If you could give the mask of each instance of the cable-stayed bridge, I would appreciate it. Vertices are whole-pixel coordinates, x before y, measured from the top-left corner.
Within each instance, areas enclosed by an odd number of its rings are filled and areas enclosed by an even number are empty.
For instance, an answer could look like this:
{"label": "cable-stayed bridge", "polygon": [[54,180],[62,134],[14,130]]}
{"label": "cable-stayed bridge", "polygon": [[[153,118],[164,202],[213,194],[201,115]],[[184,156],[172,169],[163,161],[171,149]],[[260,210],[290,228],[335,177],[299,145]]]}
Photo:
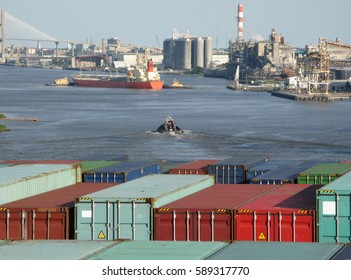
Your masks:
{"label": "cable-stayed bridge", "polygon": [[4,51],[4,48],[14,44],[14,41],[35,42],[39,45],[43,42],[46,42],[56,44],[56,48],[59,43],[71,44],[72,45],[74,44],[71,42],[61,40],[43,32],[36,28],[26,23],[12,15],[2,10],[0,12],[0,51],[3,55]]}

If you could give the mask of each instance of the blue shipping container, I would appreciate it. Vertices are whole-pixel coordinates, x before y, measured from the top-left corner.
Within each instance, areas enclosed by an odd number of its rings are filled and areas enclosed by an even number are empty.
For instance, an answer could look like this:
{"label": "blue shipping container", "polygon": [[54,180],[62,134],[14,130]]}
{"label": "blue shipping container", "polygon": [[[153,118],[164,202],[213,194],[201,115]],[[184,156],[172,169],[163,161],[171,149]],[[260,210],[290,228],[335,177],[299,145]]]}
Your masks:
{"label": "blue shipping container", "polygon": [[250,182],[252,184],[271,184],[275,185],[284,184],[293,184],[297,183],[297,180],[298,174],[315,165],[319,162],[315,161],[303,161],[303,162],[286,166],[284,166],[261,175],[251,179]]}
{"label": "blue shipping container", "polygon": [[254,166],[261,164],[265,162],[269,161],[269,157],[265,156],[256,156],[248,155],[246,156],[240,156],[227,159],[221,161],[210,165],[208,171],[210,175],[214,175],[216,184],[234,184],[245,183],[247,179],[246,178],[246,171]]}
{"label": "blue shipping container", "polygon": [[161,162],[121,162],[121,163],[92,170],[88,171],[83,174],[83,182],[114,183],[123,183],[135,179],[148,175],[161,173]]}
{"label": "blue shipping container", "polygon": [[289,166],[301,163],[301,161],[297,160],[271,160],[264,163],[252,167],[246,172],[246,176],[247,180],[251,180],[253,178],[261,175],[266,173],[270,171],[272,171],[285,166]]}

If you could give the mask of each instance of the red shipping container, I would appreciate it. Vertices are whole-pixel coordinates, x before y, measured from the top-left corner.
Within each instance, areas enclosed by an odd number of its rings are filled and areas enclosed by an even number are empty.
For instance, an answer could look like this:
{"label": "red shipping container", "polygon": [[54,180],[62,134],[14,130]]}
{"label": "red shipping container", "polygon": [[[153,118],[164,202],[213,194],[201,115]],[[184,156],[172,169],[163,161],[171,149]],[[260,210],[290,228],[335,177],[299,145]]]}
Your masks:
{"label": "red shipping container", "polygon": [[234,212],[234,241],[273,241],[296,242],[316,242],[316,221],[315,217],[316,209],[316,190],[322,186],[316,185],[286,184],[280,186],[276,189],[238,208]]}
{"label": "red shipping container", "polygon": [[218,184],[166,205],[161,208],[154,209],[154,240],[195,241],[233,241],[233,214],[232,210],[247,202],[272,190],[278,187],[277,185],[227,184]]}
{"label": "red shipping container", "polygon": [[0,239],[74,239],[74,203],[75,199],[81,196],[114,186],[116,186],[116,183],[79,183],[69,186],[9,203],[0,206]]}
{"label": "red shipping container", "polygon": [[33,209],[29,210],[20,208],[21,209],[11,208],[13,209],[0,208],[0,240],[10,239],[14,240],[23,239],[39,240],[44,239],[68,239],[69,233],[69,208],[49,208]]}
{"label": "red shipping container", "polygon": [[175,168],[171,168],[169,172],[171,174],[195,174],[203,175],[208,174],[208,167],[209,165],[220,161],[221,160],[209,160],[203,159],[205,160],[198,160],[185,164],[178,166]]}

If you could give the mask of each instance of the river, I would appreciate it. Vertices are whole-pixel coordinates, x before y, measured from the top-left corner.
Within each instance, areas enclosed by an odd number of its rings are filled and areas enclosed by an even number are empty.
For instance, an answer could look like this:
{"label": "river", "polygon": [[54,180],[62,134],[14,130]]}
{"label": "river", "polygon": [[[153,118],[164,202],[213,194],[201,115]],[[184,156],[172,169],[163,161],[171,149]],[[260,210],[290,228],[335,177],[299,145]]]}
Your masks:
{"label": "river", "polygon": [[[126,153],[133,159],[156,159],[189,161],[199,159],[222,159],[238,155],[269,155],[273,159],[284,159],[347,160],[351,159],[351,134],[350,101],[336,101],[331,103],[313,102],[299,102],[271,96],[269,93],[235,92],[226,88],[227,80],[194,76],[183,76],[161,75],[167,84],[177,76],[183,84],[194,86],[193,89],[166,89],[159,91],[141,90],[45,86],[56,79],[72,75],[73,71],[47,69],[0,66],[0,112],[10,118],[39,118],[40,122],[26,121],[2,121],[11,131],[0,134],[0,160],[13,159],[110,159]],[[179,135],[167,135],[154,132],[169,114],[186,133]]]}

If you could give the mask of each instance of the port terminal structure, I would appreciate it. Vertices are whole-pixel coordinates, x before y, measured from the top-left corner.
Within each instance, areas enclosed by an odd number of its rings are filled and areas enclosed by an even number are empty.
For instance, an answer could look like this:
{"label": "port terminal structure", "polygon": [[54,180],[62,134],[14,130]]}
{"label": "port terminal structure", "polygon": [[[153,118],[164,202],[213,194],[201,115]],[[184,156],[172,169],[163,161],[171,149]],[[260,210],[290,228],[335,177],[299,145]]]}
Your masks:
{"label": "port terminal structure", "polygon": [[299,61],[299,69],[298,74],[295,78],[295,82],[291,85],[288,85],[284,91],[274,91],[270,93],[274,96],[300,101],[320,101],[331,102],[335,100],[339,100],[350,99],[351,93],[329,93],[330,81],[330,56],[328,48],[328,38],[320,38],[319,40],[318,49],[314,52],[307,53],[304,58]]}

